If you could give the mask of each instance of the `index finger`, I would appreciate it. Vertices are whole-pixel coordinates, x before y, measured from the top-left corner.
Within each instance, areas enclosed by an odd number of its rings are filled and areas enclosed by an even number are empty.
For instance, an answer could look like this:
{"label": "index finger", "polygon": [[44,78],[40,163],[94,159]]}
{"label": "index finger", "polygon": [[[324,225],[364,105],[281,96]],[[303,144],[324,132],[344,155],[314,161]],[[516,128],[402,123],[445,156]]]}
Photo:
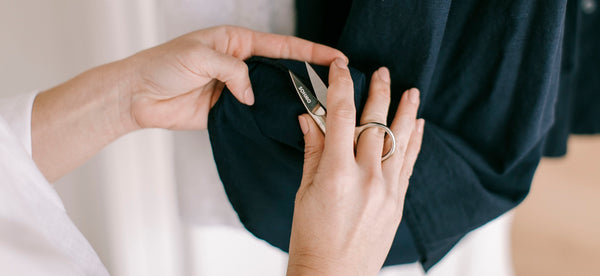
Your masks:
{"label": "index finger", "polygon": [[213,36],[220,36],[224,35],[228,37],[227,43],[222,43],[223,39],[217,39],[217,37],[213,37],[213,48],[219,49],[225,53],[242,59],[246,59],[252,56],[260,56],[272,58],[293,59],[321,65],[329,65],[337,58],[343,58],[348,64],[348,58],[340,51],[330,47],[292,36],[281,35],[259,32],[240,27],[226,26],[222,26],[206,30]]}
{"label": "index finger", "polygon": [[200,39],[201,44],[206,45],[218,51],[235,57],[241,59],[246,59],[252,56],[260,56],[272,58],[291,59],[298,60],[321,65],[328,65],[333,62],[336,58],[340,58],[344,60],[348,63],[348,58],[340,51],[330,47],[295,37],[254,31],[243,27],[233,26],[218,26],[212,28],[201,30],[192,34]]}
{"label": "index finger", "polygon": [[337,58],[341,58],[348,62],[347,57],[340,51],[330,47],[312,42],[292,36],[288,36],[252,31],[251,38],[250,49],[251,56],[262,56],[272,58],[291,59],[298,60],[321,65],[329,65]]}

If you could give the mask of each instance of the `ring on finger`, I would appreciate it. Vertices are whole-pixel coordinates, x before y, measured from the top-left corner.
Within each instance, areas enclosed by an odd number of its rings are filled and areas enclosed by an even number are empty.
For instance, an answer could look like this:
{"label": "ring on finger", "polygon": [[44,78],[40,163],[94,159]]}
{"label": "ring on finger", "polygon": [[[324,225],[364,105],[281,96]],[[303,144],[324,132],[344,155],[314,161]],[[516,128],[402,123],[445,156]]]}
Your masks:
{"label": "ring on finger", "polygon": [[357,145],[361,134],[366,130],[370,128],[379,128],[384,130],[387,135],[391,138],[392,143],[391,147],[382,157],[382,162],[386,160],[390,157],[392,156],[395,151],[396,147],[396,142],[395,137],[393,133],[390,128],[383,124],[376,122],[369,122],[356,127],[355,134],[355,145]]}

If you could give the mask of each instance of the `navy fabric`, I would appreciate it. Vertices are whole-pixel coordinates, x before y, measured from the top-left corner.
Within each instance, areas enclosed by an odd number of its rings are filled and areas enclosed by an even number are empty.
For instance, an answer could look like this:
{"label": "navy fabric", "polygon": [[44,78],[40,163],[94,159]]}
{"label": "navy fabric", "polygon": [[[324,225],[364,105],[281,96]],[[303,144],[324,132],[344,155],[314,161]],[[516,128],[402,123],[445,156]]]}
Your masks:
{"label": "navy fabric", "polygon": [[[420,114],[427,121],[422,149],[407,195],[405,218],[414,237],[424,268],[428,269],[438,261],[468,232],[514,207],[527,195],[534,172],[542,155],[561,156],[565,153],[569,133],[600,133],[600,11],[588,15],[581,11],[581,1],[553,0],[493,0],[489,1],[393,0],[380,1],[358,0],[341,2],[334,0],[297,0],[298,36],[334,46],[349,56],[351,65],[364,72],[370,72],[381,66],[389,66],[392,76],[393,103],[397,103],[402,91],[415,85],[423,93]],[[322,28],[343,21],[344,28]],[[343,5],[340,9],[331,8],[329,2]],[[328,11],[315,13],[314,9]]]}
{"label": "navy fabric", "polygon": [[[250,77],[255,95],[255,105],[249,106],[239,103],[227,89],[210,111],[208,129],[217,167],[228,197],[244,226],[254,235],[287,252],[289,244],[295,195],[301,182],[304,150],[303,138],[296,116],[307,113],[296,93],[288,73],[288,68],[303,79],[305,84],[310,84],[303,62],[260,58],[253,58],[247,61]],[[397,232],[396,237],[386,263],[391,264],[414,262],[418,260],[417,250],[406,223],[402,223]],[[354,81],[357,118],[359,118],[368,92],[368,84],[364,74],[351,67],[351,74]],[[328,68],[313,66],[323,80],[327,80]]]}
{"label": "navy fabric", "polygon": [[562,156],[566,153],[569,134],[595,134],[600,133],[600,8],[596,8],[595,13],[587,14],[582,11],[582,1],[569,1],[567,5],[567,13],[564,27],[565,31],[563,43],[562,61],[559,94],[556,109],[556,120],[546,141],[545,156],[556,157]]}
{"label": "navy fabric", "polygon": [[[579,1],[555,0],[492,0],[488,1],[394,0],[377,1],[369,0],[297,0],[299,36],[337,47],[350,57],[355,87],[355,98],[360,112],[365,97],[367,81],[361,72],[369,74],[380,66],[389,66],[392,76],[392,116],[403,90],[416,86],[422,91],[419,115],[427,120],[421,151],[408,189],[404,218],[385,265],[405,263],[419,260],[427,270],[440,260],[465,234],[516,206],[528,193],[533,175],[542,155],[559,156],[565,153],[569,133],[596,133],[600,131],[600,14],[582,14]],[[251,108],[240,104],[226,90],[211,111],[208,124],[215,160],[229,199],[246,227],[257,236],[284,250],[288,247],[295,193],[301,179],[302,159],[302,138],[296,116],[304,111],[286,72],[289,67],[297,74],[306,77],[302,63],[261,59],[248,60],[256,102]],[[321,75],[327,71],[319,68]]]}

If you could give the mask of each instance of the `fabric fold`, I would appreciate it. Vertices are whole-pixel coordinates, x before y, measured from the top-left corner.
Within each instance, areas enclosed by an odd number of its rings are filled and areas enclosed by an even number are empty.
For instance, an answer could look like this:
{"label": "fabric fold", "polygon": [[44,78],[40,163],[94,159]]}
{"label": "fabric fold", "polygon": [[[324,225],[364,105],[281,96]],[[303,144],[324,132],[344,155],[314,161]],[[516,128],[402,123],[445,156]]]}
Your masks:
{"label": "fabric fold", "polygon": [[[306,112],[295,90],[288,73],[288,68],[310,84],[303,62],[260,58],[253,58],[247,61],[256,102],[253,106],[246,106],[238,102],[226,88],[209,115],[208,129],[216,165],[228,197],[244,226],[254,235],[283,250],[288,251],[293,214],[295,195],[301,182],[304,150],[303,136],[297,120],[297,116]],[[391,265],[416,262],[419,258],[411,233],[406,223],[401,223],[385,265]],[[363,73],[351,68],[351,75],[354,81],[357,118],[359,118],[368,94],[368,82]],[[314,66],[322,79],[327,80],[328,67]]]}

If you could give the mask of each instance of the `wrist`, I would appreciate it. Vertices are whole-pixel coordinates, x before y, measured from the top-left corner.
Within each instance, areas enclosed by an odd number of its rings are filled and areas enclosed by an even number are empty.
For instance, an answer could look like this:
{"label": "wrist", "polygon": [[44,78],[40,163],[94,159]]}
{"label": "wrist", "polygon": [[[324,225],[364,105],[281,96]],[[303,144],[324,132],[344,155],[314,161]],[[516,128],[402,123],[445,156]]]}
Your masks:
{"label": "wrist", "polygon": [[313,254],[299,254],[291,252],[289,256],[287,271],[287,276],[314,275],[348,275],[355,274],[356,270],[353,270],[351,265],[347,265],[343,264],[337,260],[330,258],[325,258],[317,256]]}
{"label": "wrist", "polygon": [[124,59],[101,66],[96,68],[100,73],[99,81],[103,82],[108,87],[104,87],[106,107],[110,110],[114,128],[113,130],[116,136],[118,137],[137,130],[142,129],[136,121],[131,110],[133,95],[136,88],[136,76],[133,62],[128,59]]}

